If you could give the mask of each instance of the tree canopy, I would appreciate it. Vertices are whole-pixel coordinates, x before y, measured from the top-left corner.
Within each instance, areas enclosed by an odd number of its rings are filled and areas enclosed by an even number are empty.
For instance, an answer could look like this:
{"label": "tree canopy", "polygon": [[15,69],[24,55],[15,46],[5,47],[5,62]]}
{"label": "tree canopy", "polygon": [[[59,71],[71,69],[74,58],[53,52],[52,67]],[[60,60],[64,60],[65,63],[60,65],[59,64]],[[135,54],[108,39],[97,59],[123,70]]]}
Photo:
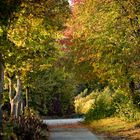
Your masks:
{"label": "tree canopy", "polygon": [[139,56],[139,41],[140,37],[139,32],[139,17],[140,19],[139,2],[137,1],[133,1],[127,0],[123,1],[113,0],[103,0],[99,1],[95,0],[86,0],[74,5],[73,8],[73,13],[71,19],[69,23],[69,27],[72,31],[71,32],[72,38],[70,38],[73,45],[67,47],[70,48],[67,54],[69,58],[71,55],[71,61],[75,72],[78,73],[78,76],[85,80],[99,79],[99,83],[107,80],[111,84],[119,86],[118,84],[122,87],[127,88],[132,80],[139,81],[139,61],[140,63]]}

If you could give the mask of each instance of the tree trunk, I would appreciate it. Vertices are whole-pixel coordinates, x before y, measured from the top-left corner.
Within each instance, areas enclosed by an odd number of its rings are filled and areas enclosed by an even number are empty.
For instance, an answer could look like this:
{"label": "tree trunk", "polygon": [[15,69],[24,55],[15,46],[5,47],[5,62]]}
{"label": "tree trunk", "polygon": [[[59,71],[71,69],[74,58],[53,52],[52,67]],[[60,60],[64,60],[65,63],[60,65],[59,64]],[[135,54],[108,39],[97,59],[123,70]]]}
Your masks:
{"label": "tree trunk", "polygon": [[2,101],[3,93],[4,79],[4,70],[3,57],[1,52],[0,55],[0,130],[2,130]]}
{"label": "tree trunk", "polygon": [[18,72],[17,78],[17,82],[16,95],[14,99],[16,102],[16,117],[18,117],[21,113],[21,109],[20,111],[21,105],[21,97],[22,89],[21,76],[20,72]]}
{"label": "tree trunk", "polygon": [[16,108],[16,116],[17,118],[20,114],[21,115],[21,99],[17,101]]}
{"label": "tree trunk", "polygon": [[11,116],[13,116],[14,117],[16,109],[16,106],[14,102],[14,95],[13,91],[14,93],[13,88],[13,78],[9,76],[8,75],[9,85],[9,97],[11,108]]}
{"label": "tree trunk", "polygon": [[15,118],[16,118],[20,115],[23,110],[23,108],[21,111],[21,99],[22,89],[21,76],[20,72],[18,72],[17,79],[17,86],[15,88],[16,92],[16,96],[15,94],[14,98],[12,98],[13,94],[12,93],[11,94],[9,89],[9,97],[11,99],[10,104],[11,102],[11,115]]}
{"label": "tree trunk", "polygon": [[14,93],[13,88],[13,79],[10,77],[8,77],[9,83],[9,97],[10,101],[14,98],[14,94],[13,91]]}
{"label": "tree trunk", "polygon": [[29,95],[29,87],[27,85],[26,90],[26,106],[28,109],[29,105],[29,99],[28,101]]}
{"label": "tree trunk", "polygon": [[13,98],[10,102],[11,108],[11,116],[14,117],[16,116],[16,102],[15,104],[14,100]]}
{"label": "tree trunk", "polygon": [[24,102],[22,98],[21,100],[21,108],[20,106],[21,114],[25,113],[24,112]]}

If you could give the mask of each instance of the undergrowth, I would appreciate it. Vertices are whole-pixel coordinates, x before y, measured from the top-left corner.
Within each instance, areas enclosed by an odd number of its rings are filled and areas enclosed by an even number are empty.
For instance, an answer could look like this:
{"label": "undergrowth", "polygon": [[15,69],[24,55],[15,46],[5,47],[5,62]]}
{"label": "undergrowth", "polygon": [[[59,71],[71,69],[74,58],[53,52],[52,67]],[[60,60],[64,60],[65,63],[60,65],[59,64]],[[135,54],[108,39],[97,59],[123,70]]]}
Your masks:
{"label": "undergrowth", "polygon": [[[104,118],[113,117],[117,117],[123,119],[121,120],[130,121],[135,121],[140,119],[140,114],[138,106],[135,104],[134,103],[134,102],[126,93],[119,89],[113,91],[108,88],[107,88],[100,92],[98,91],[94,91],[88,95],[84,94],[84,92],[79,95],[75,98],[75,104],[77,113],[84,114],[85,114],[85,119],[86,121],[104,119]],[[91,107],[88,110],[84,110],[84,108],[87,106]],[[90,100],[90,105],[89,103]]]}

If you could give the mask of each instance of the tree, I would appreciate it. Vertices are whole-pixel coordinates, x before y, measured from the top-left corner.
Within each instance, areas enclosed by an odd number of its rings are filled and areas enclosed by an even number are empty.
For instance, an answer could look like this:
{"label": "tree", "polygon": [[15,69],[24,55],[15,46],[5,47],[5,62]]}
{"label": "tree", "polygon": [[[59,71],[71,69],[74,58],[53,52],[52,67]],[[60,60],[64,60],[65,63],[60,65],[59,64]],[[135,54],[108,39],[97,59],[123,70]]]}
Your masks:
{"label": "tree", "polygon": [[109,83],[115,87],[118,87],[129,90],[129,84],[132,80],[137,81],[139,78],[139,59],[138,55],[139,51],[139,17],[140,13],[139,8],[139,1],[128,1],[130,0],[123,1],[119,1],[113,0],[109,1],[103,0],[99,1],[95,0],[85,0],[85,1],[75,5],[74,8],[74,13],[71,17],[71,21],[69,23],[70,28],[72,28],[72,44],[67,55],[71,57],[71,61],[77,73],[76,76],[80,77],[85,80],[98,79],[99,82],[103,82],[107,80]]}
{"label": "tree", "polygon": [[[32,69],[34,63],[38,63],[38,66],[44,64],[51,62],[51,59],[53,59],[53,55],[56,50],[54,46],[58,43],[55,43],[61,29],[63,29],[63,23],[66,19],[68,15],[69,10],[67,1],[54,1],[56,0],[48,1],[44,0],[38,1],[16,1],[10,1],[1,1],[0,13],[1,41],[1,56],[3,56],[2,60],[4,60],[5,67],[7,72],[9,76],[9,83],[10,87],[9,94],[10,100],[16,102],[13,104],[17,104],[21,99],[22,86],[24,74],[28,73],[28,71]],[[16,96],[12,92],[13,86],[12,79],[13,75],[17,75],[17,79]],[[5,13],[3,8],[8,9]],[[45,59],[50,58],[49,61]],[[65,10],[66,14],[63,14]]]}
{"label": "tree", "polygon": [[30,93],[29,101],[29,105],[39,112],[42,115],[58,116],[67,115],[71,115],[69,114],[73,113],[73,104],[75,88],[75,81],[73,78],[72,74],[65,72],[62,68],[54,66],[52,68],[40,70],[36,71],[36,73],[32,73],[30,85],[31,83],[32,87]]}
{"label": "tree", "polygon": [[[21,3],[21,1],[11,0],[1,0],[0,3],[0,33],[1,31],[0,38],[0,50],[1,48],[0,55],[0,95],[1,93],[0,98],[1,96],[0,101],[1,99],[0,104],[0,113],[1,111],[2,109],[1,110],[2,104],[1,104],[2,102],[2,97],[4,81],[4,59],[3,57],[6,49],[8,49],[7,46],[8,48],[10,43],[11,45],[11,43],[7,38],[7,30],[15,12],[19,10],[19,6]],[[2,114],[1,112],[0,114],[0,130],[2,127]],[[8,43],[8,46],[7,45]]]}

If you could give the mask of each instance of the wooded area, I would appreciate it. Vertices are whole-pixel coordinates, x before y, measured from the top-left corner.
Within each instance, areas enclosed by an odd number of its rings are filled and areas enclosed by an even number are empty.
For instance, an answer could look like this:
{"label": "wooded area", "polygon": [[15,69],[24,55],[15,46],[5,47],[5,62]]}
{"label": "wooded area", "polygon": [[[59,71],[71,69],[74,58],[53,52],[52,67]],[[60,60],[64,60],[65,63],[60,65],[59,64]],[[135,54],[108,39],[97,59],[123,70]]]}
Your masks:
{"label": "wooded area", "polygon": [[[133,121],[140,120],[140,31],[140,0],[71,0],[73,1],[62,0],[0,0],[0,121],[1,137],[5,136],[8,140],[16,135],[20,139],[32,138],[38,140],[42,134],[41,130],[46,128],[39,119],[39,116],[66,117],[80,115],[84,115],[87,121],[96,120],[114,116],[129,121]],[[24,133],[23,138],[18,136]],[[33,129],[38,127],[35,133]]]}

